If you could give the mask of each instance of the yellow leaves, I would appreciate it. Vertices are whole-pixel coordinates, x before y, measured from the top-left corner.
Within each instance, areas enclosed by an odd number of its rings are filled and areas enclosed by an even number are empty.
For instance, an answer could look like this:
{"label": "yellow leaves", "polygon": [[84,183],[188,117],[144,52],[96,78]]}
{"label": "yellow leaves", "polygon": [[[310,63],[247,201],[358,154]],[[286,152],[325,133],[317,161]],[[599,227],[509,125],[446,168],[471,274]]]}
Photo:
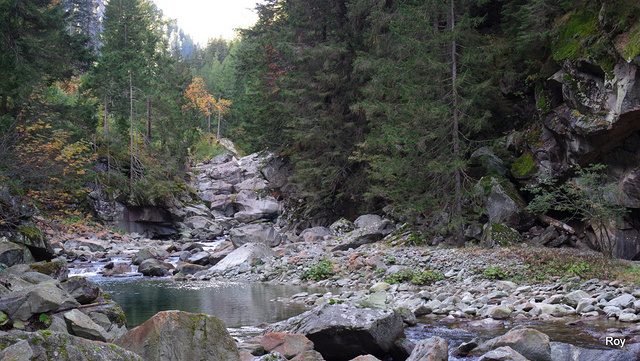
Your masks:
{"label": "yellow leaves", "polygon": [[203,79],[196,77],[192,81],[185,92],[185,97],[189,102],[184,106],[183,110],[191,109],[195,109],[207,116],[211,115],[214,111],[222,114],[226,114],[228,113],[232,103],[230,100],[220,99],[217,101],[212,95],[207,92],[205,83]]}

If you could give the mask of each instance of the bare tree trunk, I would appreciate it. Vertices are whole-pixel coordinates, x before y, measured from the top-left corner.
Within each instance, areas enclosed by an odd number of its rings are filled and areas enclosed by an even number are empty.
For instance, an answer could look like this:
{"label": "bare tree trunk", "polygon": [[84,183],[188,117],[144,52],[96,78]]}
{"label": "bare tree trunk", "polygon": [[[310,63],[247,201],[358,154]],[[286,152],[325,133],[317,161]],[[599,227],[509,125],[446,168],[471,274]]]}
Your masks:
{"label": "bare tree trunk", "polygon": [[221,110],[219,106],[218,109],[218,119],[217,130],[217,134],[216,138],[219,142],[220,137],[220,133],[221,117]]}
{"label": "bare tree trunk", "polygon": [[107,184],[110,184],[110,143],[108,137],[108,107],[107,109],[108,101],[107,93],[105,90],[104,103],[104,124],[103,128],[104,135],[103,137],[107,147],[107,158],[106,156],[107,164]]}
{"label": "bare tree trunk", "polygon": [[132,75],[129,71],[129,78],[130,108],[130,193],[134,192],[133,191],[134,177],[134,133],[133,110],[133,92]]}
{"label": "bare tree trunk", "polygon": [[147,137],[146,135],[147,141],[149,141],[151,140],[151,105],[150,96],[147,95]]}
{"label": "bare tree trunk", "polygon": [[451,51],[450,55],[451,59],[452,103],[452,134],[454,167],[454,176],[455,180],[454,191],[454,216],[459,223],[455,232],[456,242],[457,246],[464,246],[462,218],[462,195],[461,172],[459,161],[460,159],[459,118],[457,87],[457,46],[454,33],[455,29],[455,5],[454,0],[450,0],[450,16],[449,20],[450,30],[452,34],[451,47]]}

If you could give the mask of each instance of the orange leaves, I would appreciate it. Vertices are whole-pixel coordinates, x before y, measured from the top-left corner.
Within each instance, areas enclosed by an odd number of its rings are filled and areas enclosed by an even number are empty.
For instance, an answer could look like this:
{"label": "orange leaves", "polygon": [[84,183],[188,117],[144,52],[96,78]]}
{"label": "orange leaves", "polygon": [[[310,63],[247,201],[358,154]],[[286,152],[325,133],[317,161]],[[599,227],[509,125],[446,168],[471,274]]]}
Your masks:
{"label": "orange leaves", "polygon": [[207,116],[211,115],[214,109],[214,106],[216,102],[213,96],[207,92],[205,83],[203,79],[196,77],[188,87],[185,92],[185,97],[188,101],[187,105],[185,105],[185,108],[190,108],[195,109]]}
{"label": "orange leaves", "polygon": [[203,79],[196,77],[192,81],[185,92],[185,97],[188,101],[187,105],[184,106],[183,110],[191,109],[195,109],[207,116],[211,115],[214,111],[223,114],[227,114],[232,104],[231,100],[222,99],[216,100],[212,95],[207,92],[205,83]]}

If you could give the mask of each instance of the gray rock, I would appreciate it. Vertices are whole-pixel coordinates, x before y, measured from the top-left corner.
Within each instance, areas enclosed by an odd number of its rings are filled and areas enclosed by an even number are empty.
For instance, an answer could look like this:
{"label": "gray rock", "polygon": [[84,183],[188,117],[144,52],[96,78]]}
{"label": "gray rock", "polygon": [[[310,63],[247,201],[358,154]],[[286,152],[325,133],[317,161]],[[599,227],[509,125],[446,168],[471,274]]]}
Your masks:
{"label": "gray rock", "polygon": [[139,272],[146,276],[150,276],[161,277],[167,275],[170,271],[170,270],[174,268],[173,265],[161,261],[156,259],[147,259],[142,262],[138,268],[138,272]]}
{"label": "gray rock", "polygon": [[241,223],[247,223],[262,219],[273,219],[277,217],[279,206],[277,200],[271,196],[259,196],[256,192],[248,190],[241,190],[235,197],[233,201],[235,206],[238,210],[233,217]]}
{"label": "gray rock", "polygon": [[579,314],[590,312],[596,310],[596,306],[598,302],[598,300],[594,298],[584,298],[580,300],[579,301],[576,307],[576,312]]}
{"label": "gray rock", "polygon": [[512,312],[512,310],[505,306],[493,306],[488,310],[487,315],[492,318],[495,319],[505,319],[509,318],[509,317]]}
{"label": "gray rock", "polygon": [[74,309],[65,313],[64,318],[67,324],[70,333],[76,336],[92,340],[106,342],[108,337],[105,329],[96,324],[93,320],[78,309]]}
{"label": "gray rock", "polygon": [[506,175],[507,171],[503,161],[498,157],[495,154],[490,148],[486,147],[481,147],[472,153],[470,157],[471,160],[475,160],[483,166],[489,174],[493,174]]}
{"label": "gray rock", "polygon": [[243,245],[249,243],[263,243],[270,247],[276,247],[282,242],[283,237],[273,226],[266,224],[250,224],[235,228],[230,231],[230,239],[234,246],[234,247],[238,248]]}
{"label": "gray rock", "polygon": [[525,212],[523,207],[525,203],[521,198],[514,186],[507,181],[501,181],[494,177],[485,177],[479,181],[479,188],[482,189],[485,199],[486,206],[489,217],[489,222],[503,224],[513,228],[518,227],[525,218]]}
{"label": "gray rock", "polygon": [[222,321],[213,316],[201,314],[193,314],[180,311],[164,311],[158,313],[139,327],[133,328],[114,343],[139,355],[146,360],[165,361],[200,360],[221,361],[239,361],[240,359],[236,342],[230,335]]}
{"label": "gray rock", "polygon": [[134,258],[133,256],[132,263],[132,264],[136,265],[140,265],[144,260],[151,259],[159,257],[158,256],[157,252],[148,248],[143,248],[138,251],[138,252]]}
{"label": "gray rock", "polygon": [[314,349],[322,354],[325,359],[339,359],[346,360],[364,354],[370,354],[380,358],[385,356],[395,348],[394,341],[402,334],[403,328],[402,318],[396,311],[367,308],[357,308],[354,304],[344,303],[331,305],[327,304],[319,306],[300,315],[272,325],[267,328],[264,332],[275,332],[298,333],[307,336],[314,344]]}
{"label": "gray rock", "polygon": [[527,361],[529,360],[508,346],[504,346],[495,349],[487,353],[481,357],[478,361]]}
{"label": "gray rock", "polygon": [[248,243],[235,250],[215,265],[210,268],[210,271],[222,271],[237,267],[250,267],[257,260],[265,261],[274,258],[276,255],[273,250],[263,243]]}
{"label": "gray rock", "polygon": [[380,240],[393,231],[395,227],[392,222],[375,215],[366,215],[358,218],[359,221],[357,225],[361,225],[361,226],[350,232],[343,235],[336,239],[340,244],[332,248],[332,252],[337,251],[342,251],[358,247],[365,244],[375,243]]}
{"label": "gray rock", "polygon": [[16,292],[12,292],[4,296],[0,300],[0,311],[4,312],[13,320],[27,320],[33,315],[57,310],[64,307],[70,307],[79,306],[78,302],[60,289],[53,283],[42,283]]}
{"label": "gray rock", "polygon": [[4,264],[8,267],[18,264],[24,263],[24,249],[20,246],[14,243],[8,241],[6,237],[2,237],[0,240],[0,264]]}
{"label": "gray rock", "polygon": [[616,361],[637,361],[638,357],[634,354],[632,352],[620,350],[606,350],[586,349],[564,343],[552,342],[550,343],[551,349],[551,356],[554,361]]}
{"label": "gray rock", "polygon": [[[33,361],[46,360],[94,361],[144,361],[141,357],[134,353],[112,344],[89,340],[73,336],[65,333],[53,332],[42,333],[36,332],[13,331],[12,333],[0,333],[0,344],[9,346],[0,352],[0,359],[5,360],[12,360],[11,355],[20,351],[18,360],[29,360]],[[28,347],[23,343],[28,342]]]}
{"label": "gray rock", "polygon": [[573,291],[566,295],[563,299],[563,303],[564,303],[574,308],[576,308],[581,300],[584,299],[589,299],[590,295],[587,293],[581,290],[575,290],[577,291]]}
{"label": "gray rock", "polygon": [[355,227],[358,228],[363,228],[378,225],[381,221],[382,223],[382,219],[383,218],[378,215],[372,214],[365,214],[367,215],[362,215],[357,218],[354,222]]}
{"label": "gray rock", "polygon": [[70,277],[67,281],[60,284],[60,287],[66,291],[69,295],[75,299],[81,304],[87,304],[93,302],[100,294],[100,288],[92,281],[85,277],[75,276],[74,277]]}
{"label": "gray rock", "polygon": [[323,227],[317,226],[319,227],[314,227],[303,230],[300,235],[305,242],[311,242],[315,243],[323,241],[326,236],[331,236],[332,232],[329,228]]}
{"label": "gray rock", "polygon": [[629,294],[624,294],[620,296],[610,300],[608,303],[608,305],[616,307],[623,309],[631,307],[635,301],[635,297]]}
{"label": "gray rock", "polygon": [[437,337],[430,337],[430,338],[419,341],[416,345],[408,359],[405,361],[448,361],[448,343],[443,338]]}
{"label": "gray rock", "polygon": [[353,223],[343,218],[340,219],[331,224],[329,228],[333,234],[337,235],[341,235],[346,234],[354,230],[356,227]]}
{"label": "gray rock", "polygon": [[522,237],[518,231],[505,225],[496,223],[486,223],[483,228],[483,235],[480,243],[485,247],[490,248],[494,248],[510,246],[520,242]]}
{"label": "gray rock", "polygon": [[482,344],[470,352],[471,355],[482,355],[490,351],[507,345],[531,361],[552,361],[551,354],[551,348],[548,336],[536,330],[523,328],[519,329],[517,328],[511,330],[504,335],[490,340]]}

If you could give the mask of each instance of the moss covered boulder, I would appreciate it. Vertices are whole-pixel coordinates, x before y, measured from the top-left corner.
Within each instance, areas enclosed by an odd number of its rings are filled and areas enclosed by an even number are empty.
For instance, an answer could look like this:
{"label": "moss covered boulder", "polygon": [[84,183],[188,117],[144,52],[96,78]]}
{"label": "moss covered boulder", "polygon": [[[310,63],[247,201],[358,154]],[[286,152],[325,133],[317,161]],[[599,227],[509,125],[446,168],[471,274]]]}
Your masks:
{"label": "moss covered boulder", "polygon": [[488,248],[496,248],[509,246],[521,242],[522,238],[521,234],[516,230],[503,224],[495,223],[487,223],[483,228],[483,235],[481,241],[481,245]]}
{"label": "moss covered boulder", "polygon": [[60,361],[144,361],[141,357],[134,353],[112,344],[88,340],[63,333],[46,331],[32,332],[15,331],[11,333],[0,332],[0,360],[7,360]]}
{"label": "moss covered boulder", "polygon": [[239,361],[240,357],[235,340],[230,335],[222,321],[213,316],[201,314],[195,314],[179,311],[164,311],[156,314],[142,325],[131,330],[116,341],[117,345],[142,356],[145,360],[166,361],[199,360],[222,361]]}

